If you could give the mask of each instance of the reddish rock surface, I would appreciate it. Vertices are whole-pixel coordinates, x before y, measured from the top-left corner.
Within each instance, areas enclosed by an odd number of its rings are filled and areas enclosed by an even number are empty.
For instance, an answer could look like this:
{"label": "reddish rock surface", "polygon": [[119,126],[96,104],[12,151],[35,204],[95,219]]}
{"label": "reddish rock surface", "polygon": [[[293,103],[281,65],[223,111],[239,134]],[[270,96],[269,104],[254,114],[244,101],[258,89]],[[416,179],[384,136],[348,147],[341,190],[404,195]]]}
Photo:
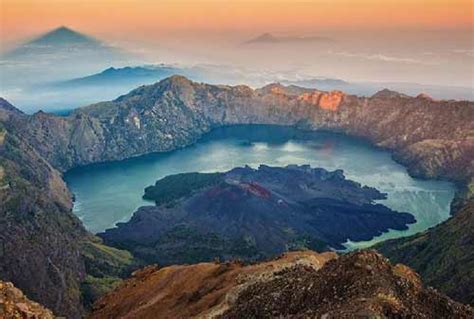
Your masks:
{"label": "reddish rock surface", "polygon": [[277,317],[292,318],[353,318],[357,317],[392,318],[471,318],[474,314],[472,308],[455,302],[431,289],[424,288],[419,276],[409,268],[402,265],[391,265],[387,259],[373,251],[364,251],[338,257],[333,253],[316,254],[310,251],[288,253],[272,261],[246,266],[236,263],[204,263],[186,266],[173,266],[160,269],[156,267],[149,267],[135,273],[134,277],[124,282],[120,287],[97,302],[90,319],[119,318],[273,318]]}
{"label": "reddish rock surface", "polygon": [[28,299],[21,290],[17,288],[10,282],[6,282],[0,281],[0,318],[5,319],[14,319],[18,318],[25,319],[53,319],[54,317],[53,313],[39,304]]}

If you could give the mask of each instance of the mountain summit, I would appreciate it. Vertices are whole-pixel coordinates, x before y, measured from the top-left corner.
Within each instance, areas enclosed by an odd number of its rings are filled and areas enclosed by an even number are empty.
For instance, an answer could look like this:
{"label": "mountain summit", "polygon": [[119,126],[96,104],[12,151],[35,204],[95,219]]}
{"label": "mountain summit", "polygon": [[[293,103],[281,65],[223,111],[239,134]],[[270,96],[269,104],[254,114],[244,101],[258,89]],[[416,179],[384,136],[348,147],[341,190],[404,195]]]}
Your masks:
{"label": "mountain summit", "polygon": [[315,43],[320,42],[324,43],[333,41],[330,38],[321,36],[277,36],[267,32],[245,42],[243,44],[260,44],[265,43],[265,44],[288,43]]}
{"label": "mountain summit", "polygon": [[[31,59],[36,56],[34,60],[35,62],[39,55],[54,55],[57,57],[59,53],[64,57],[63,53],[67,56],[75,55],[76,52],[80,54],[83,50],[92,51],[117,51],[117,49],[108,46],[99,40],[92,37],[76,31],[64,26],[62,26],[37,37],[30,41],[26,42],[10,52],[6,53],[6,57],[9,59]],[[64,52],[58,52],[64,50],[67,50]]]}
{"label": "mountain summit", "polygon": [[25,44],[28,45],[68,45],[75,44],[98,45],[102,45],[100,41],[91,37],[76,31],[64,26],[61,26]]}
{"label": "mountain summit", "polygon": [[246,43],[272,43],[279,42],[277,38],[278,37],[276,37],[270,33],[263,33],[265,34],[261,34],[261,35],[247,41]]}
{"label": "mountain summit", "polygon": [[0,66],[0,70],[6,80],[4,85],[15,87],[48,82],[89,73],[113,65],[119,65],[133,61],[134,57],[128,53],[116,47],[111,46],[100,40],[67,27],[61,26],[20,45],[2,56],[5,62]]}

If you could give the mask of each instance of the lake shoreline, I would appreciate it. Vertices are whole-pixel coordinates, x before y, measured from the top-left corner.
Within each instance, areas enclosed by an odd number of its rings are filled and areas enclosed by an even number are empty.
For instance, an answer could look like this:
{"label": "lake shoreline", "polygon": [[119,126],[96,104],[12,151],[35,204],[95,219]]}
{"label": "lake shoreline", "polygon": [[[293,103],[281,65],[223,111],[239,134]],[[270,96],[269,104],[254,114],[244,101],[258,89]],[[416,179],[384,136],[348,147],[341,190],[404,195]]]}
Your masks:
{"label": "lake shoreline", "polygon": [[[392,154],[383,148],[373,145],[365,139],[355,137],[339,132],[333,132],[325,130],[317,131],[303,129],[292,126],[270,125],[233,125],[214,129],[203,135],[194,143],[190,145],[170,152],[152,153],[120,161],[115,161],[100,163],[96,163],[70,170],[65,175],[66,182],[70,185],[68,181],[71,175],[92,172],[112,167],[116,170],[120,170],[122,166],[133,165],[146,165],[151,161],[174,158],[176,159],[184,153],[198,148],[212,140],[220,140],[228,138],[237,138],[235,132],[246,131],[255,130],[246,136],[247,142],[240,145],[244,150],[249,151],[248,147],[252,147],[270,136],[273,143],[282,145],[295,138],[310,143],[317,141],[322,137],[326,137],[330,140],[345,141],[350,145],[359,145],[364,150],[370,150],[376,153],[381,152],[385,156],[389,155],[387,161],[391,160],[398,165],[397,170],[405,170],[409,177],[421,182],[439,182],[446,183],[446,181],[429,179],[420,179],[411,177],[406,167],[394,161]],[[131,208],[128,215],[119,219],[114,223],[127,221],[131,216],[130,214],[138,209],[139,207],[149,205],[144,200],[136,207]],[[453,197],[458,191],[453,183]],[[195,171],[192,166],[183,171]],[[440,222],[446,220],[449,215],[439,221]],[[270,163],[260,162],[259,164],[272,164]],[[385,233],[381,235],[383,239],[387,234]],[[291,162],[286,162],[286,164],[296,164]],[[142,192],[144,186],[138,190]],[[298,164],[307,164],[300,161]],[[74,187],[70,188],[74,193]],[[155,181],[160,176],[156,176]],[[99,232],[105,229],[100,229]]]}

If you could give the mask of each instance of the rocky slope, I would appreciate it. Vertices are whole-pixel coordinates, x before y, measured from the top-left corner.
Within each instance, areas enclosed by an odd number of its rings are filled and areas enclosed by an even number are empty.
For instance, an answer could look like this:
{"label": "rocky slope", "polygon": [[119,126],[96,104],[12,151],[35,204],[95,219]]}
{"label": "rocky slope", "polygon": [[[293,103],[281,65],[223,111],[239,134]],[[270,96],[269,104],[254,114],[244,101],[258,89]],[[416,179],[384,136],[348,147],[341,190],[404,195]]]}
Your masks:
{"label": "rocky slope", "polygon": [[391,265],[386,258],[372,251],[363,251],[338,257],[333,253],[317,254],[311,251],[287,253],[277,259],[263,263],[245,266],[238,263],[204,263],[186,266],[173,266],[160,269],[156,267],[149,267],[135,273],[133,277],[96,303],[90,318],[263,318],[285,317],[298,318],[346,318],[367,317],[400,318],[471,318],[474,314],[473,309],[455,302],[431,289],[424,287],[418,275],[406,266],[400,265]]}
{"label": "rocky slope", "polygon": [[30,300],[24,295],[22,291],[17,288],[10,282],[6,282],[0,281],[0,317],[7,319],[21,318],[30,319],[36,318],[37,319],[51,319],[55,318],[52,312],[39,304]]}
{"label": "rocky slope", "polygon": [[289,250],[308,248],[319,251],[344,248],[343,244],[348,240],[355,241],[368,240],[391,229],[406,230],[408,224],[416,221],[409,213],[398,213],[380,204],[374,204],[374,200],[387,198],[375,188],[366,187],[345,178],[341,170],[330,172],[324,169],[293,165],[285,167],[271,167],[262,165],[257,169],[246,167],[236,168],[224,173],[188,173],[168,176],[145,189],[145,197],[155,201],[157,206],[145,206],[140,208],[129,221],[98,235],[106,244],[131,251],[135,256],[148,262],[163,265],[190,263],[202,261],[240,259],[248,261],[271,257]]}
{"label": "rocky slope", "polygon": [[[303,128],[336,130],[368,139],[377,145],[390,149],[398,160],[407,166],[411,173],[426,177],[447,178],[466,185],[472,180],[474,171],[474,102],[435,101],[423,95],[415,98],[384,90],[371,97],[358,97],[337,92],[330,93],[293,87],[272,85],[256,90],[243,86],[217,86],[192,82],[182,77],[174,76],[153,85],[141,87],[113,101],[101,103],[79,109],[66,118],[40,112],[30,116],[23,114],[0,98],[0,240],[0,278],[12,281],[33,298],[45,304],[57,313],[78,317],[82,312],[80,285],[85,276],[86,266],[79,243],[92,241],[80,222],[71,212],[71,197],[61,178],[60,173],[79,165],[111,160],[118,160],[147,153],[171,150],[191,144],[204,133],[215,127],[229,124],[263,123],[299,126]],[[107,257],[116,254],[106,249]],[[103,256],[103,248],[96,254]],[[123,259],[112,257],[115,261]]]}
{"label": "rocky slope", "polygon": [[[79,282],[85,271],[80,255],[77,242],[86,238],[87,234],[81,223],[71,212],[72,205],[71,196],[58,171],[51,167],[49,163],[42,158],[35,149],[22,138],[14,135],[14,129],[8,120],[3,123],[2,142],[0,146],[0,163],[3,173],[0,194],[0,245],[1,249],[0,276],[3,280],[12,281],[30,297],[52,308],[59,314],[82,313]],[[25,116],[15,112],[1,112],[2,119],[9,116]]]}
{"label": "rocky slope", "polygon": [[457,300],[474,305],[474,292],[472,288],[474,284],[474,200],[471,200],[450,219],[434,228],[410,237],[386,241],[377,245],[377,249],[393,261],[403,263],[417,270],[427,284],[433,286]]}
{"label": "rocky slope", "polygon": [[83,227],[81,222],[72,212],[72,203],[71,196],[59,172],[55,169],[17,132],[17,127],[11,124],[28,119],[26,116],[3,100],[0,104],[0,253],[0,279],[13,282],[31,298],[38,301],[52,309],[59,315],[66,315],[71,318],[78,318],[84,311],[81,293],[81,284],[86,278],[86,274],[94,275],[92,269],[96,262],[85,258],[83,246],[89,245],[93,238]]}

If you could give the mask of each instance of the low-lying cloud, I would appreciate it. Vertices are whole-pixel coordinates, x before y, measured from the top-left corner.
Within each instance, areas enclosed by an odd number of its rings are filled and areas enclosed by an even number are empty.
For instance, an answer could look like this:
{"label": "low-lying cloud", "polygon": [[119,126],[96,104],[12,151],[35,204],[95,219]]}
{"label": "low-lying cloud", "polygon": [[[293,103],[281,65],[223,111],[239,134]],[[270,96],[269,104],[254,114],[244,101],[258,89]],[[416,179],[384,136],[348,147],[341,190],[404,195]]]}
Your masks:
{"label": "low-lying cloud", "polygon": [[435,63],[411,58],[391,56],[383,54],[366,54],[362,53],[340,52],[336,52],[331,54],[333,54],[345,57],[350,57],[359,58],[363,59],[376,61],[389,62],[407,64],[433,65]]}

